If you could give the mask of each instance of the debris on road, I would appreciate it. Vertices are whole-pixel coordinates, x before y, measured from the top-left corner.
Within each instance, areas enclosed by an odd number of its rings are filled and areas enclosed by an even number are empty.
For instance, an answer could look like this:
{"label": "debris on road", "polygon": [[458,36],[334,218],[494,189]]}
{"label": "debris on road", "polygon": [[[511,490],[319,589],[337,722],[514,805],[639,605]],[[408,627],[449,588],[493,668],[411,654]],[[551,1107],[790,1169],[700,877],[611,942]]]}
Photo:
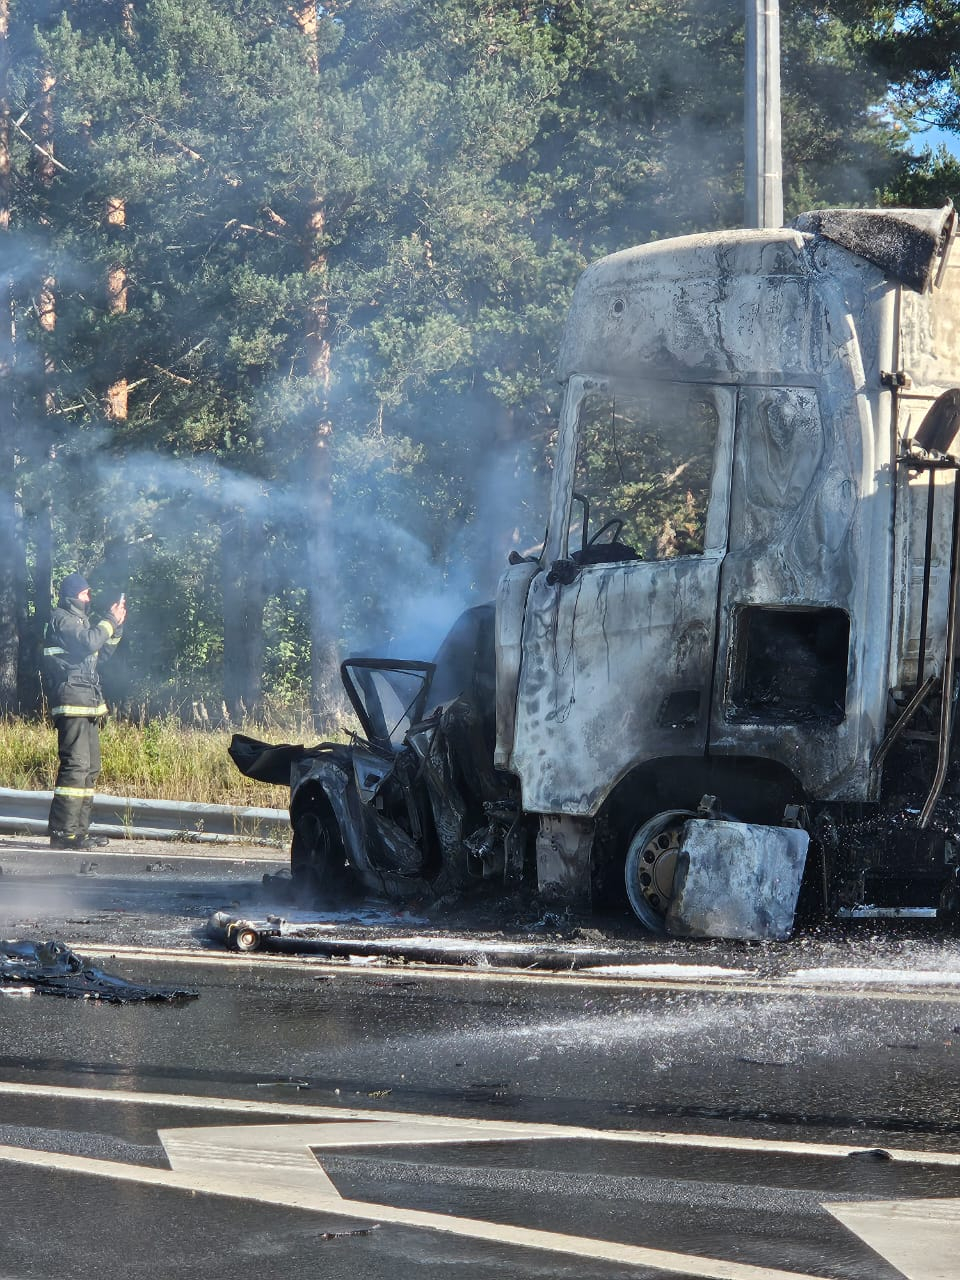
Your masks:
{"label": "debris on road", "polygon": [[58,941],[2,940],[0,944],[0,982],[21,989],[73,998],[96,999],[113,1003],[197,999],[198,992],[172,988],[163,988],[137,984],[107,973],[91,965]]}
{"label": "debris on road", "polygon": [[212,941],[244,953],[262,950],[317,954],[343,960],[353,965],[414,962],[488,968],[517,966],[529,969],[566,970],[591,968],[631,958],[620,949],[578,945],[572,942],[554,943],[473,932],[456,934],[356,928],[344,921],[339,927],[313,913],[295,913],[291,918],[277,915],[239,916],[223,909],[211,913],[205,928],[205,936]]}
{"label": "debris on road", "polygon": [[340,1231],[326,1231],[322,1233],[319,1238],[324,1241],[347,1238],[369,1236],[373,1231],[378,1229],[380,1224],[373,1224],[369,1227]]}

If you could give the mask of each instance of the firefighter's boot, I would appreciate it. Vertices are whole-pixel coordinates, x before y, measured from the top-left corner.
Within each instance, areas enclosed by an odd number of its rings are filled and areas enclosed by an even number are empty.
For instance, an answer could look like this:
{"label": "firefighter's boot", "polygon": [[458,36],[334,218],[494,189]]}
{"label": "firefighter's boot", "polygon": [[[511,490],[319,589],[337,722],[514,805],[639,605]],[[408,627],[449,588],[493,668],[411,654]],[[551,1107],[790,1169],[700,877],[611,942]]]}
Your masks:
{"label": "firefighter's boot", "polygon": [[89,830],[92,816],[94,796],[92,790],[83,800],[80,812],[80,844],[83,849],[103,848],[109,844],[108,838],[104,836],[91,834]]}
{"label": "firefighter's boot", "polygon": [[57,786],[54,791],[48,822],[48,831],[51,847],[58,849],[74,849],[83,848],[82,810],[85,797],[84,789],[66,786]]}

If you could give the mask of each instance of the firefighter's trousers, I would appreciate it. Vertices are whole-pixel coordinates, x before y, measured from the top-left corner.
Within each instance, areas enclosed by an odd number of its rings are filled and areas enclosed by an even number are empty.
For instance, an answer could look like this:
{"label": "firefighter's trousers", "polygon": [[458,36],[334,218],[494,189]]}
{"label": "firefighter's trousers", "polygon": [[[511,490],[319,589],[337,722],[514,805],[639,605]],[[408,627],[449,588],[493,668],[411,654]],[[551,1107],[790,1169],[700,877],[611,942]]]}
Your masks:
{"label": "firefighter's trousers", "polygon": [[48,822],[48,835],[83,838],[88,832],[92,811],[95,784],[101,768],[101,759],[98,720],[92,717],[62,716],[55,721],[58,735],[59,766]]}

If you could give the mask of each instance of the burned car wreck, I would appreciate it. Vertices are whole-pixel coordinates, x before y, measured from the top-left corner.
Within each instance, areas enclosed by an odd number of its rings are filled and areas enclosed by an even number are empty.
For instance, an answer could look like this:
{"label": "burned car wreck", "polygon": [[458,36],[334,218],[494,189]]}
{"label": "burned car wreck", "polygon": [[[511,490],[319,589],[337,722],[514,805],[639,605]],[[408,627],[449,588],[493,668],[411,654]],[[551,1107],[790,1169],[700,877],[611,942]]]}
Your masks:
{"label": "burned car wreck", "polygon": [[458,620],[432,662],[363,658],[347,659],[340,668],[344,687],[364,732],[347,744],[327,742],[311,747],[267,744],[236,734],[228,751],[239,770],[251,778],[290,787],[291,871],[295,883],[326,903],[362,890],[396,899],[452,895],[481,880],[514,885],[522,880],[525,840],[516,779],[493,767],[495,686],[494,605],[486,604],[467,610]]}

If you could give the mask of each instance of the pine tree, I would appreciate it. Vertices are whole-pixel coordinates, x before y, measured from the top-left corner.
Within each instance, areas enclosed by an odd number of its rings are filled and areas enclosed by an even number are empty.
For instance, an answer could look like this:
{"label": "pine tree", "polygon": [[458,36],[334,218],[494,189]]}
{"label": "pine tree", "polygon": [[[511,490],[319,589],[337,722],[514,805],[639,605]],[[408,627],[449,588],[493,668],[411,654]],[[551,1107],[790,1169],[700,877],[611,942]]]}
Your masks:
{"label": "pine tree", "polygon": [[[509,549],[537,542],[557,398],[551,368],[574,278],[592,257],[652,237],[740,223],[743,5],[589,0],[531,6],[519,0],[346,0],[319,9],[282,0],[11,0],[10,124],[10,260],[38,266],[14,279],[13,434],[3,433],[0,535],[28,547],[32,603],[28,627],[21,585],[0,576],[0,670],[36,668],[30,645],[53,571],[84,567],[102,596],[126,590],[132,606],[127,653],[110,674],[121,700],[225,705],[232,718],[260,704],[263,680],[289,691],[312,685],[317,717],[332,709],[335,649],[413,644],[428,658],[435,640],[425,622],[487,595]],[[905,131],[953,81],[928,32],[950,33],[945,7],[831,2],[783,4],[787,206],[919,198],[956,187],[956,169],[909,154]]]}

